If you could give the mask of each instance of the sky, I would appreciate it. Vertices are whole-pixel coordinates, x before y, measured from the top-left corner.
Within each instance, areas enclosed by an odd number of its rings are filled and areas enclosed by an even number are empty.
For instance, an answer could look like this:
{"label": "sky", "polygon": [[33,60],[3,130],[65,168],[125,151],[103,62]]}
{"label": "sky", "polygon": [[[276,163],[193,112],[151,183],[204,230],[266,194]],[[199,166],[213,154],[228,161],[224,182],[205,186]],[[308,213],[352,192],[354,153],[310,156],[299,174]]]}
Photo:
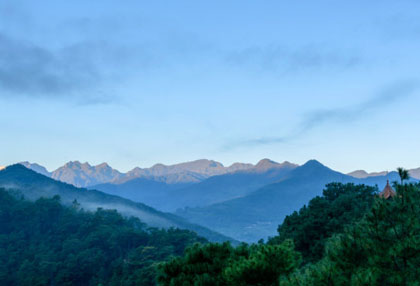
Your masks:
{"label": "sky", "polygon": [[416,0],[288,1],[182,1],[116,1],[100,0],[46,1],[0,0],[0,166],[22,161],[36,162],[52,170],[71,160],[87,161],[94,165],[105,162],[124,172],[136,166],[148,167],[156,163],[170,164],[204,158],[213,159],[228,165],[234,162],[257,162],[264,157],[281,162],[286,160],[300,164],[315,158],[331,168],[345,172],[360,169],[371,171],[392,170],[399,166],[409,168],[420,167],[420,52],[420,2]]}

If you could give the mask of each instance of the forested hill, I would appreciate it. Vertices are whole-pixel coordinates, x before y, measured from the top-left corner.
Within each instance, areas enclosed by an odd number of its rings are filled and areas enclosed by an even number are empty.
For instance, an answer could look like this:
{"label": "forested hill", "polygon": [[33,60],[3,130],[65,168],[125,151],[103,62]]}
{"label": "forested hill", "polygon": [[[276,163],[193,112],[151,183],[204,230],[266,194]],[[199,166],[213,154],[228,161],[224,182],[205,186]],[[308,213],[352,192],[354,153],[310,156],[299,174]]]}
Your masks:
{"label": "forested hill", "polygon": [[382,286],[419,285],[420,269],[420,190],[418,184],[400,184],[395,186],[397,191],[387,199],[377,195],[377,188],[361,185],[332,183],[325,188],[322,196],[313,198],[308,205],[288,216],[279,228],[279,235],[273,238],[267,244],[261,241],[257,244],[245,245],[234,248],[228,244],[209,244],[188,248],[184,256],[175,258],[161,266],[158,278],[162,286],[181,285],[185,286],[206,285],[233,286],[239,285],[260,286],[334,286],[363,285]]}
{"label": "forested hill", "polygon": [[206,240],[187,230],[171,229],[166,230],[150,228],[136,218],[126,219],[115,211],[99,210],[93,213],[78,210],[79,206],[75,203],[72,207],[63,207],[58,196],[50,199],[40,199],[35,202],[19,199],[13,196],[8,192],[0,188],[0,285],[12,286],[17,285],[25,286],[50,285],[116,285],[120,286],[137,285],[156,285],[156,264],[165,260],[171,256],[181,255],[187,245],[198,242],[205,242]]}
{"label": "forested hill", "polygon": [[195,224],[190,223],[185,219],[172,214],[161,212],[141,203],[137,203],[117,196],[106,194],[100,191],[78,188],[68,184],[57,181],[28,169],[18,163],[0,171],[0,187],[17,190],[27,199],[34,201],[42,197],[50,198],[58,194],[61,198],[61,202],[66,205],[71,205],[74,200],[77,200],[81,207],[86,210],[94,211],[98,208],[111,209],[115,209],[123,215],[137,217],[149,226],[163,228],[168,228],[172,227],[191,230],[208,239],[215,242],[230,241],[236,242],[225,236]]}

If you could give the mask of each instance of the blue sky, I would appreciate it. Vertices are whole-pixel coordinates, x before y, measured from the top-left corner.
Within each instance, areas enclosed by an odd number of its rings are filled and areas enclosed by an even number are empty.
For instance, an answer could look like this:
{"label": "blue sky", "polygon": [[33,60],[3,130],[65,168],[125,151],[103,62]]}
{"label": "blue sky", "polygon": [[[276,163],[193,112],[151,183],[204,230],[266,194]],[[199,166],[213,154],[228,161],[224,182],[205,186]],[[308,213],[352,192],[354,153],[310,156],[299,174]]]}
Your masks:
{"label": "blue sky", "polygon": [[203,158],[218,160],[227,165],[237,161],[254,163],[263,158],[301,163],[314,158],[335,169],[346,171],[362,168],[370,171],[394,169],[399,166],[420,168],[420,134],[418,126],[420,121],[420,2],[412,0],[384,1],[132,1],[41,1],[0,0],[0,124],[2,137],[0,141],[0,166],[26,160],[42,164],[51,170],[70,160],[88,161],[93,164],[106,162],[123,171],[139,166],[146,167],[158,162],[169,164]]}

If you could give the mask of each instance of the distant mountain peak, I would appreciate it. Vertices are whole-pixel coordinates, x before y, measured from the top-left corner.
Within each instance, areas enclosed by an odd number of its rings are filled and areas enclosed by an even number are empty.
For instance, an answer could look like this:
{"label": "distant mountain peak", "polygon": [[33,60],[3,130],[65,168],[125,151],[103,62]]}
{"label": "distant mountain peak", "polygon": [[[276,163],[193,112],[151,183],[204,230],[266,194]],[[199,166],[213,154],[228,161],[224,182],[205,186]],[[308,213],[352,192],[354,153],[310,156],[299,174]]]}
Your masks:
{"label": "distant mountain peak", "polygon": [[82,166],[89,166],[90,168],[90,164],[86,162],[85,163],[81,163],[81,162],[77,160],[75,161],[70,161],[66,163],[65,164],[63,167],[72,168],[77,167],[75,168],[80,168]]}
{"label": "distant mountain peak", "polygon": [[44,167],[36,163],[31,163],[27,161],[25,161],[18,163],[18,164],[23,166],[36,172],[46,176],[51,176],[51,173]]}
{"label": "distant mountain peak", "polygon": [[317,176],[330,172],[336,172],[331,169],[319,162],[319,161],[313,159],[306,162],[306,163],[299,167],[295,169],[295,174],[297,174],[300,176],[306,176],[304,177],[311,176]]}
{"label": "distant mountain peak", "polygon": [[301,166],[303,167],[322,167],[327,168],[327,167],[318,161],[314,159],[312,159],[308,161],[303,165]]}
{"label": "distant mountain peak", "polygon": [[357,170],[346,174],[355,178],[357,178],[362,179],[371,177],[384,176],[388,175],[389,172],[385,171],[379,172],[375,172],[369,173],[364,170]]}
{"label": "distant mountain peak", "polygon": [[78,187],[85,187],[91,185],[108,182],[121,178],[122,174],[116,170],[111,168],[107,163],[102,163],[96,166],[91,166],[88,162],[82,163],[79,161],[70,161],[63,166],[54,171],[51,175],[52,178],[74,185]]}
{"label": "distant mountain peak", "polygon": [[298,167],[298,165],[285,161],[283,163],[279,163],[269,159],[266,158],[261,160],[250,170],[257,172],[264,172],[276,169],[282,169],[284,168],[293,169],[297,167]]}
{"label": "distant mountain peak", "polygon": [[205,159],[199,159],[197,160],[196,160],[184,163],[178,164],[180,165],[184,164],[189,165],[193,165],[205,167],[216,168],[222,168],[225,166],[221,163],[213,160]]}
{"label": "distant mountain peak", "polygon": [[276,162],[266,158],[261,160],[255,165],[255,168],[260,169],[266,169],[275,167],[279,165],[281,165],[280,164]]}
{"label": "distant mountain peak", "polygon": [[105,162],[102,163],[95,166],[97,168],[112,168]]}

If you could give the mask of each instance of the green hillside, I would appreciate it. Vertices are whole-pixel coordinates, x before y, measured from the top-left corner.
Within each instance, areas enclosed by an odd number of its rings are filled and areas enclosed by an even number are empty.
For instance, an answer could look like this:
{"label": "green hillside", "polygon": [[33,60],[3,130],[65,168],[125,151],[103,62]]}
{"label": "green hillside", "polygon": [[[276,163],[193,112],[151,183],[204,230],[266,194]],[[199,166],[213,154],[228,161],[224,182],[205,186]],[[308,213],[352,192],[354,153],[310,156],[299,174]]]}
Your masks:
{"label": "green hillside", "polygon": [[96,211],[97,208],[110,209],[115,209],[120,213],[128,217],[133,216],[140,219],[149,226],[161,228],[168,228],[172,227],[191,230],[208,239],[217,242],[230,241],[235,242],[234,240],[203,227],[193,224],[182,218],[172,214],[161,212],[141,203],[137,203],[117,196],[106,194],[100,191],[78,188],[65,183],[59,182],[28,169],[21,165],[12,165],[1,171],[0,172],[0,187],[17,191],[27,199],[34,201],[42,197],[49,198],[59,195],[63,204],[71,206],[75,199],[84,210]]}
{"label": "green hillside", "polygon": [[0,285],[18,286],[65,285],[155,285],[156,270],[155,265],[174,255],[181,255],[188,244],[199,242],[206,242],[206,240],[187,230],[171,229],[165,230],[161,229],[149,228],[137,218],[125,219],[115,211],[107,210],[99,210],[95,212],[80,211],[80,206],[75,202],[72,207],[63,207],[58,196],[48,199],[42,199],[32,202],[14,197],[4,189],[0,189]]}
{"label": "green hillside", "polygon": [[375,195],[375,188],[359,185],[334,183],[327,186],[322,196],[312,199],[309,204],[286,218],[285,222],[279,228],[279,235],[273,238],[266,244],[262,242],[251,245],[244,244],[235,248],[227,244],[210,244],[188,248],[184,256],[174,259],[160,266],[159,279],[160,285],[165,286],[179,285],[188,286],[201,285],[238,286],[327,286],[365,285],[382,286],[419,285],[420,269],[420,186],[412,184],[398,185],[393,195],[387,199]]}

